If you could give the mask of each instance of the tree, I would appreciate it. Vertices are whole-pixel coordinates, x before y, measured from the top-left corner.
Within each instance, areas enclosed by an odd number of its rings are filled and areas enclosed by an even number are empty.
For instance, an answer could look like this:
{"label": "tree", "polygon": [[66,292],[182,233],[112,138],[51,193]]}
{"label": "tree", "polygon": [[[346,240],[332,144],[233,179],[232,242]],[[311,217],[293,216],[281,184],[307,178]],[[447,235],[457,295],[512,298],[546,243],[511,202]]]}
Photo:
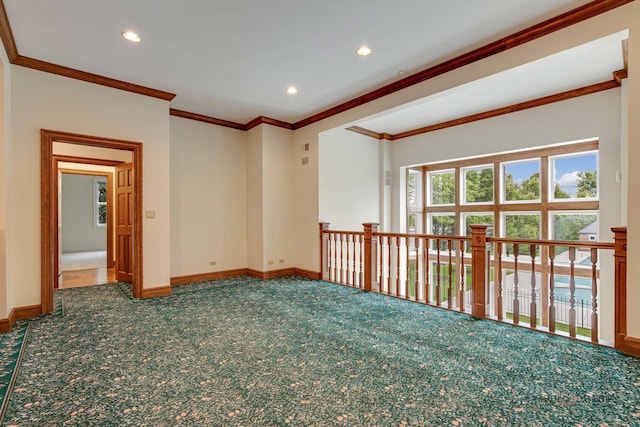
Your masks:
{"label": "tree", "polygon": [[455,227],[455,216],[451,215],[434,215],[431,221],[432,225],[432,229],[431,233],[435,235],[442,235],[449,236],[454,235]]}
{"label": "tree", "polygon": [[558,240],[579,241],[579,232],[584,228],[597,220],[597,215],[593,214],[558,214],[554,216],[554,239]]}
{"label": "tree", "polygon": [[420,195],[418,192],[419,188],[420,188],[418,180],[420,178],[420,174],[412,172],[409,172],[407,179],[407,197],[409,200],[409,206],[416,206],[420,205]]}
{"label": "tree", "polygon": [[[532,239],[540,239],[540,216],[536,214],[512,214],[505,217],[506,238]],[[519,245],[519,254],[526,255],[530,255],[530,249],[529,245]],[[507,253],[513,253],[514,249],[513,244],[507,244]],[[539,251],[538,247],[535,251]]]}
{"label": "tree", "polygon": [[570,198],[570,196],[568,193],[561,189],[561,188],[558,183],[555,183],[554,190],[554,198],[557,199],[561,199]]}
{"label": "tree", "polygon": [[484,224],[488,225],[493,226],[494,222],[494,214],[479,214],[477,215],[467,215],[465,218],[465,223],[466,235],[469,236],[471,235],[471,225],[480,224]]}
{"label": "tree", "polygon": [[465,174],[465,201],[468,203],[489,202],[493,201],[493,186],[494,182],[493,173],[493,168],[484,168],[479,172],[477,169],[467,170]]}
{"label": "tree", "polygon": [[[442,236],[451,236],[455,234],[455,216],[451,215],[433,215],[431,222],[432,229],[431,234]],[[446,240],[441,240],[439,246],[441,251],[447,250],[448,244]],[[436,251],[437,247],[436,242],[434,240],[432,248]]]}
{"label": "tree", "polygon": [[526,179],[519,182],[515,181],[512,174],[508,173],[505,174],[505,195],[507,201],[528,200],[537,200],[540,196],[540,173],[536,172]]}
{"label": "tree", "polygon": [[577,190],[577,198],[594,197],[597,195],[597,171],[580,171],[576,174],[578,175]]}
{"label": "tree", "polygon": [[443,173],[431,174],[431,195],[433,205],[444,204],[451,204],[455,203],[455,180],[453,172],[447,172]]}

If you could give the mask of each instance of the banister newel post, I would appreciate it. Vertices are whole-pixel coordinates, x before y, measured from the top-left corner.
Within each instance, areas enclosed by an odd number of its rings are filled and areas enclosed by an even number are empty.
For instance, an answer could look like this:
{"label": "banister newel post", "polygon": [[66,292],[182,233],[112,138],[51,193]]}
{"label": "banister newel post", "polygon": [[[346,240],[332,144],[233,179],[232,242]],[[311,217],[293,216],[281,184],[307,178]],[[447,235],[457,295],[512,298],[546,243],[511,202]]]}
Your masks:
{"label": "banister newel post", "polygon": [[329,234],[324,232],[328,230],[330,223],[326,222],[319,222],[320,244],[320,280],[329,280],[329,262],[328,258],[329,242]]}
{"label": "banister newel post", "polygon": [[627,334],[627,293],[626,284],[627,272],[626,268],[627,260],[627,227],[613,227],[612,230],[614,234],[614,303],[615,321],[614,330],[615,348],[624,352],[625,342],[625,338]]}
{"label": "banister newel post", "polygon": [[378,236],[373,234],[378,232],[379,223],[364,223],[364,276],[363,291],[372,291],[372,289],[379,289],[376,281],[377,279],[377,258]]}
{"label": "banister newel post", "polygon": [[472,234],[471,240],[472,248],[472,315],[477,317],[486,318],[487,292],[487,250],[486,243],[488,225],[470,225]]}

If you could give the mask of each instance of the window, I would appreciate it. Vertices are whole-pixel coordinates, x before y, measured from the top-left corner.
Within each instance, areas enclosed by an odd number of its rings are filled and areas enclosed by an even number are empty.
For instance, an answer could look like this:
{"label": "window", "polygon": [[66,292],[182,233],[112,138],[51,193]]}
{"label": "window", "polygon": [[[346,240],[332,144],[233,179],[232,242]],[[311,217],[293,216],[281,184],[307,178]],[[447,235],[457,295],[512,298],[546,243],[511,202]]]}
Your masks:
{"label": "window", "polygon": [[596,221],[599,207],[598,197],[598,140],[593,140],[509,153],[505,153],[414,167],[409,171],[407,183],[408,229],[436,235],[469,235],[471,224],[488,224],[490,235],[509,238],[598,241],[597,232],[589,233],[584,228]]}
{"label": "window", "polygon": [[551,192],[551,200],[566,199],[572,200],[581,199],[596,199],[598,196],[598,173],[597,162],[598,164],[597,152],[590,152],[577,155],[554,156],[550,159],[551,175],[552,179]]}
{"label": "window", "polygon": [[511,162],[502,162],[503,184],[502,198],[505,202],[530,201],[540,201],[540,159],[530,160]]}
{"label": "window", "polygon": [[494,179],[493,166],[489,165],[490,166],[483,166],[467,168],[462,168],[464,180],[464,200],[466,204],[479,203],[492,203],[494,198]]}
{"label": "window", "polygon": [[[439,213],[429,215],[429,219],[430,225],[428,234],[437,235],[452,236],[456,234],[456,215],[452,213]],[[447,241],[440,241],[440,250],[447,250]],[[438,246],[435,240],[432,243],[432,249],[437,250]]]}
{"label": "window", "polygon": [[429,197],[430,205],[436,206],[437,205],[450,205],[454,204],[456,200],[455,189],[455,172],[451,169],[446,171],[440,171],[428,174],[429,184]]}
{"label": "window", "polygon": [[421,170],[416,170],[408,169],[407,174],[407,232],[413,234],[418,233],[418,234],[422,233],[423,219],[422,221],[423,209],[423,175]]}
{"label": "window", "polygon": [[94,202],[95,207],[94,212],[94,223],[96,227],[101,227],[106,226],[107,222],[107,186],[106,181],[102,178],[95,178],[94,181]]}
{"label": "window", "polygon": [[[552,240],[581,241],[596,241],[598,230],[598,216],[597,212],[589,212],[572,211],[568,212],[552,212],[550,222],[552,226]],[[556,262],[564,262],[568,261],[568,247],[555,246]],[[578,249],[576,259],[579,263],[588,256],[590,251],[587,249]]]}
{"label": "window", "polygon": [[422,175],[420,171],[410,170],[409,169],[407,177],[407,187],[408,191],[407,193],[408,205],[413,207],[418,206],[422,206]]}

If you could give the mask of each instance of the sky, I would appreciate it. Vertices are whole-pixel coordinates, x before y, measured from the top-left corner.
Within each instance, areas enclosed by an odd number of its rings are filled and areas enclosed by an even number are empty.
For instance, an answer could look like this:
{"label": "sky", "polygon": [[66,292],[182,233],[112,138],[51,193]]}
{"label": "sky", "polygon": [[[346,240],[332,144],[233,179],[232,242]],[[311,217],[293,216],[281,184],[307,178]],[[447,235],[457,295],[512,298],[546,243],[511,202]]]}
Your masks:
{"label": "sky", "polygon": [[[597,153],[590,153],[576,156],[552,158],[554,182],[559,184],[561,189],[575,197],[577,190],[577,180],[578,182],[577,172],[582,171],[597,171]],[[539,171],[539,162],[536,160],[514,163],[505,165],[505,171],[512,174],[516,183],[528,178],[534,173]]]}

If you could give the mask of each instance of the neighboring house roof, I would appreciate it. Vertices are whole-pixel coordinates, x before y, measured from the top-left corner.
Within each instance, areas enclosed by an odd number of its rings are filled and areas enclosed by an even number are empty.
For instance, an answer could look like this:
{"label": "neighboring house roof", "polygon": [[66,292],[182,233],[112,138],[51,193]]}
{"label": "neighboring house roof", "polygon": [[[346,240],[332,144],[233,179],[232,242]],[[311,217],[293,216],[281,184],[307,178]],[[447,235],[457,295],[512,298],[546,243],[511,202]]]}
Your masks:
{"label": "neighboring house roof", "polygon": [[598,226],[598,222],[597,220],[592,223],[586,226],[581,230],[580,229],[579,234],[598,234],[599,227]]}

